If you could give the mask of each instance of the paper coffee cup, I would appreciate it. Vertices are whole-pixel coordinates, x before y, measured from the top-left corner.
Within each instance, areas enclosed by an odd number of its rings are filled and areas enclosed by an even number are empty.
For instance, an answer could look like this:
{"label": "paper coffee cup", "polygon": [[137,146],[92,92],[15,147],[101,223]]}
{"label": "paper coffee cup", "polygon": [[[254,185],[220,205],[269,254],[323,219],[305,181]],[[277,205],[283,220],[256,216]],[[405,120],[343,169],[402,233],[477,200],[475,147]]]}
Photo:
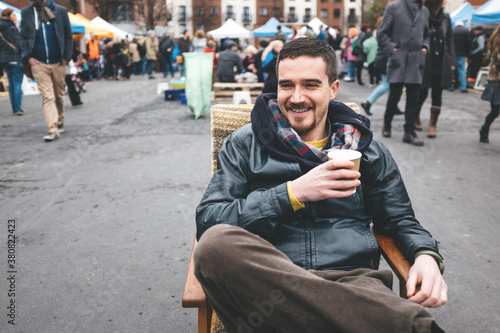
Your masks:
{"label": "paper coffee cup", "polygon": [[[330,160],[346,160],[354,162],[354,166],[351,168],[349,168],[350,170],[359,171],[360,161],[362,155],[359,151],[343,149],[339,150],[335,149],[337,150],[333,150],[329,151],[328,156]],[[356,191],[356,187],[351,187],[353,188],[341,189],[344,191],[351,191],[355,192]]]}

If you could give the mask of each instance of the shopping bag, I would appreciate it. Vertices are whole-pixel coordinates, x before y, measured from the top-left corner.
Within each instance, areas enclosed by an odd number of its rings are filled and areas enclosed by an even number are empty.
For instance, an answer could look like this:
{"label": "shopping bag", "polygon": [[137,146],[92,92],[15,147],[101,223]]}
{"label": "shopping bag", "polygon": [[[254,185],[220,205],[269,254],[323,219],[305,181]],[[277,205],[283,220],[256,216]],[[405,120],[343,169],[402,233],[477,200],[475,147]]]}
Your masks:
{"label": "shopping bag", "polygon": [[185,89],[186,101],[188,106],[194,114],[196,120],[198,118],[210,107],[211,99],[213,64],[213,53],[202,53],[190,52],[188,53],[183,53],[185,64],[185,76],[186,80],[185,85]]}

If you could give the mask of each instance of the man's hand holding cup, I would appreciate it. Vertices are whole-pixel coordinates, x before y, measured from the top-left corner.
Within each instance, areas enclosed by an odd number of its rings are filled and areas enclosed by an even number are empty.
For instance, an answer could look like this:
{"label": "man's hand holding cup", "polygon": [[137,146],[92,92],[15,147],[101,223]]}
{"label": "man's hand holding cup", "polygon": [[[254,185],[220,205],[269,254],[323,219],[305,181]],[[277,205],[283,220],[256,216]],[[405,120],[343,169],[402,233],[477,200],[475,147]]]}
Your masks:
{"label": "man's hand holding cup", "polygon": [[[341,198],[351,196],[360,184],[359,177],[360,177],[359,168],[361,153],[351,150],[334,150],[329,153],[330,160],[318,166],[307,173],[291,182],[290,186],[296,199],[302,202],[307,202],[318,201],[330,198]],[[343,152],[341,153],[332,153],[334,152]]]}

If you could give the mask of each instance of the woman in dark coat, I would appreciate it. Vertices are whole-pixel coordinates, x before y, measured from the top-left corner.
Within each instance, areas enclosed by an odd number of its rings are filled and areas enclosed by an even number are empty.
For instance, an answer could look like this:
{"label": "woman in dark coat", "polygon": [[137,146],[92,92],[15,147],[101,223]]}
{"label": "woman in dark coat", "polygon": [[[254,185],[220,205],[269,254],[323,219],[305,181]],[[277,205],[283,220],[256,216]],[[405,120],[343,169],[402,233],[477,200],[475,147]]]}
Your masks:
{"label": "woman in dark coat", "polygon": [[487,116],[483,125],[480,131],[480,142],[486,143],[490,142],[488,136],[490,127],[493,122],[500,114],[500,24],[489,38],[487,47],[488,47],[487,55],[490,61],[486,87],[481,97],[482,99],[490,102],[491,110]]}
{"label": "woman in dark coat", "polygon": [[5,69],[7,73],[9,84],[9,95],[13,114],[22,116],[24,112],[22,109],[22,87],[21,89],[24,74],[22,67],[22,61],[20,53],[19,42],[20,33],[15,24],[16,22],[16,17],[12,9],[9,8],[2,10],[0,17],[0,33],[2,37],[0,37],[0,57],[1,67]]}
{"label": "woman in dark coat", "polygon": [[426,63],[424,71],[423,82],[420,91],[419,103],[419,108],[415,124],[416,130],[422,130],[422,126],[420,120],[420,115],[421,109],[428,95],[429,88],[431,88],[431,93],[432,101],[430,113],[430,122],[428,130],[428,138],[436,138],[436,128],[442,105],[442,90],[451,86],[452,80],[452,72],[456,65],[455,51],[451,21],[449,15],[443,12],[447,0],[426,0],[425,5],[429,10],[430,15],[429,20],[430,50],[427,54]]}

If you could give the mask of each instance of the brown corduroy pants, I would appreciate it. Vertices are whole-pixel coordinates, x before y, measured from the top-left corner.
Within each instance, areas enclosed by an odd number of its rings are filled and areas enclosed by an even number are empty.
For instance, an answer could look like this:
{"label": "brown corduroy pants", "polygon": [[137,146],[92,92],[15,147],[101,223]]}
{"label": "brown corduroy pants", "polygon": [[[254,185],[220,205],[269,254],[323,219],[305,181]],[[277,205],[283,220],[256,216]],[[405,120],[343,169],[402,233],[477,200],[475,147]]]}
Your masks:
{"label": "brown corduroy pants", "polygon": [[217,225],[206,231],[201,238],[194,254],[195,274],[202,286],[210,303],[224,324],[227,332],[357,332],[383,333],[420,332],[443,332],[426,309],[419,305],[396,296],[392,291],[392,272],[385,270],[379,271],[367,269],[360,269],[352,271],[307,271],[297,266],[285,255],[263,239],[241,228],[225,225]]}

